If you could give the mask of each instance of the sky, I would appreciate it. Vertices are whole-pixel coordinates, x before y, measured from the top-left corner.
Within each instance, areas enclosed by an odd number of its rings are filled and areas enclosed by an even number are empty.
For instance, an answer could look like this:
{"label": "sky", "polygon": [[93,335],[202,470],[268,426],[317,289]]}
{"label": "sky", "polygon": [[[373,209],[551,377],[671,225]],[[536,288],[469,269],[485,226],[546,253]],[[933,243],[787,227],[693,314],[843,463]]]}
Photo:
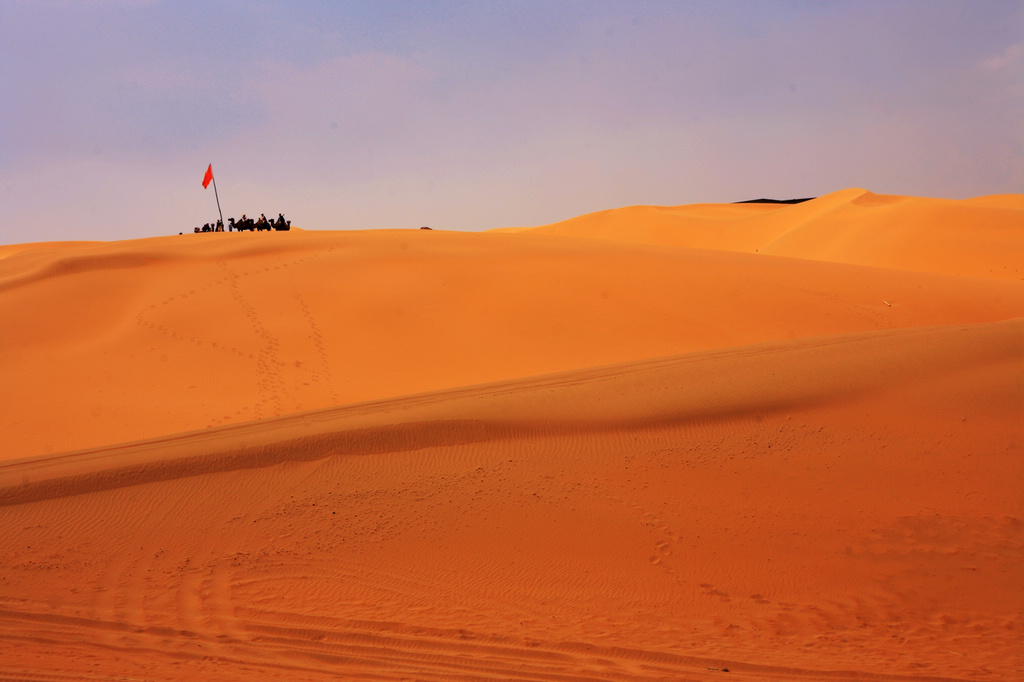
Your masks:
{"label": "sky", "polygon": [[782,1],[431,1],[3,0],[0,11],[0,244],[71,240],[114,240],[178,234],[219,217],[213,186],[202,189],[203,174],[211,163],[224,218],[282,213],[303,229],[484,229],[545,224],[628,204],[666,205],[817,196],[853,186],[879,193],[950,198],[1024,192],[1024,4],[1018,0]]}

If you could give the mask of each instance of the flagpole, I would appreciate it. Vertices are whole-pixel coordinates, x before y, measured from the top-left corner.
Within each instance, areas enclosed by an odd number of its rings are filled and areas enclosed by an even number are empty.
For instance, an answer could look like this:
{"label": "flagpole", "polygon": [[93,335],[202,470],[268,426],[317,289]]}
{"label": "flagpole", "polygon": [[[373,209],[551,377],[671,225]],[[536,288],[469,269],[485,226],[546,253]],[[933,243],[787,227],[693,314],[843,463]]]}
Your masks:
{"label": "flagpole", "polygon": [[[223,216],[220,205],[219,200],[219,196],[217,192],[217,187],[215,177],[211,173],[211,177],[213,184],[215,192],[215,197],[217,202],[221,225],[224,225]],[[211,166],[212,169],[212,163]]]}

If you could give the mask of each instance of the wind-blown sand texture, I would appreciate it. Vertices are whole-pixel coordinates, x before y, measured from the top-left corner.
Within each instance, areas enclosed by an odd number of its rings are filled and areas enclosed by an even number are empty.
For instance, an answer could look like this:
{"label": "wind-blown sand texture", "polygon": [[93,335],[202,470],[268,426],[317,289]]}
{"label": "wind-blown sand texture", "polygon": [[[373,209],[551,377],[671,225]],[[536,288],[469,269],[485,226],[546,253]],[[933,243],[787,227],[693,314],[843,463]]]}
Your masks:
{"label": "wind-blown sand texture", "polygon": [[0,246],[0,679],[834,680],[1009,680],[1024,677],[1024,201],[1020,194],[950,202],[846,190],[804,203],[624,208],[543,227],[464,233],[420,230],[196,234],[113,243],[56,243]]}

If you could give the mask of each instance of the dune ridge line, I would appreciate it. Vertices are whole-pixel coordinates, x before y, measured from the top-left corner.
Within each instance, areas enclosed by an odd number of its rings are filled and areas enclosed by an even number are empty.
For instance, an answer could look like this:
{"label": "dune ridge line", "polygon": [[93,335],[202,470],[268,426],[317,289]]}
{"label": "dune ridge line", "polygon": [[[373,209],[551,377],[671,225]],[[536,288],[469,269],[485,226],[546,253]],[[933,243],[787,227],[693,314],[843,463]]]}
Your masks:
{"label": "dune ridge line", "polygon": [[[1024,318],[1002,322],[836,335],[660,358],[461,388],[321,410],[87,450],[8,461],[0,465],[0,506],[214,472],[267,466],[286,461],[315,460],[335,455],[375,454],[562,432],[601,431],[692,420],[719,420],[789,409],[804,404],[837,400],[898,382],[905,383],[942,371],[951,372],[966,366],[1019,361],[1024,357]],[[826,366],[844,369],[826,374],[820,370]],[[893,349],[892,337],[901,337],[898,349]]]}

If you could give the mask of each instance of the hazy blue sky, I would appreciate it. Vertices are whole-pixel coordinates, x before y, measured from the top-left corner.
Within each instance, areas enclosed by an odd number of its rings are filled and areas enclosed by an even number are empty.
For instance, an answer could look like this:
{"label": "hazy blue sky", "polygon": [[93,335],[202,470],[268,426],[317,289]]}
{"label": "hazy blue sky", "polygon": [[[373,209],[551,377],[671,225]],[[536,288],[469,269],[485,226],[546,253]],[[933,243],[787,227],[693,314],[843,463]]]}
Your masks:
{"label": "hazy blue sky", "polygon": [[579,214],[631,204],[663,205],[812,196],[856,185],[881,193],[959,198],[1024,190],[1024,4],[1018,0],[671,2],[400,2],[4,0],[0,5],[0,243],[73,239],[115,239],[177,233],[217,217],[213,191],[200,186],[208,162],[213,164],[225,217],[282,212],[307,229],[406,228],[424,226],[464,230],[549,223]]}

